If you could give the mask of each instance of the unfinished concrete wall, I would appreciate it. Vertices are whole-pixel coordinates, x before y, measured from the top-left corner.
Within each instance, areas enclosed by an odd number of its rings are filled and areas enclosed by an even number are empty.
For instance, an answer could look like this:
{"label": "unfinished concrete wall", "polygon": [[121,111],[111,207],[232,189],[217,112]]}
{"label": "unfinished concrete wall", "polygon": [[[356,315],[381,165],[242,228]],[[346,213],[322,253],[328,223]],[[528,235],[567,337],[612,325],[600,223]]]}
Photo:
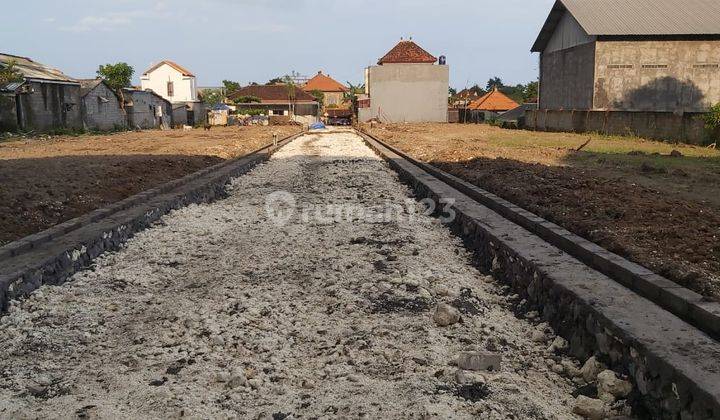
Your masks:
{"label": "unfinished concrete wall", "polygon": [[549,53],[566,49],[583,44],[590,43],[596,40],[596,37],[588,35],[587,33],[570,13],[566,11],[557,26],[543,53]]}
{"label": "unfinished concrete wall", "polygon": [[130,128],[139,128],[144,129],[157,128],[159,123],[155,116],[154,101],[152,93],[143,91],[126,91],[125,96],[131,100],[132,104],[133,105],[125,107],[128,114],[128,121]]}
{"label": "unfinished concrete wall", "polygon": [[104,83],[100,83],[82,98],[82,116],[85,129],[93,130],[106,131],[124,128],[127,124],[127,117],[116,95]]}
{"label": "unfinished concrete wall", "polygon": [[22,93],[17,96],[20,103],[20,113],[19,120],[21,129],[28,131],[45,132],[57,129],[82,129],[80,86],[71,84],[28,82],[30,88],[27,93]]}
{"label": "unfinished concrete wall", "polygon": [[692,113],[679,114],[668,112],[598,111],[546,110],[529,110],[526,115],[523,128],[542,131],[595,132],[610,135],[625,135],[667,141],[675,141],[693,144],[706,144],[711,136],[705,129],[703,120],[699,118],[700,114]]}
{"label": "unfinished concrete wall", "polygon": [[449,79],[449,66],[426,64],[386,64],[381,66],[370,67],[368,76],[369,80],[370,111],[362,112],[361,117],[367,119],[377,117],[384,122],[447,122]]}
{"label": "unfinished concrete wall", "polygon": [[547,53],[542,53],[540,57],[540,80],[539,109],[591,109],[593,102],[593,93],[595,58],[595,41],[563,50]]}
{"label": "unfinished concrete wall", "polygon": [[0,132],[13,132],[19,130],[16,108],[16,97],[14,93],[10,94],[0,94]]}
{"label": "unfinished concrete wall", "polygon": [[665,40],[647,41],[632,40],[624,41],[606,41],[602,40],[597,42],[596,54],[594,108],[615,110],[677,112],[704,112],[713,104],[720,102],[720,41],[669,41]]}

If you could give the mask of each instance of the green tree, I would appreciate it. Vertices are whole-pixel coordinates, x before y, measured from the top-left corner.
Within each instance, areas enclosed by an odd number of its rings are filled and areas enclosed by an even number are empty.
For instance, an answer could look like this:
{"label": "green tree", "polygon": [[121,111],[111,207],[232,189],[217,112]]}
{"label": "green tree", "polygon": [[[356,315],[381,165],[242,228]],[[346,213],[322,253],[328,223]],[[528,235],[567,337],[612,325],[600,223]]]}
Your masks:
{"label": "green tree", "polygon": [[524,102],[532,102],[537,100],[539,95],[539,81],[534,81],[528,83],[525,87],[523,96]]}
{"label": "green tree", "polygon": [[134,71],[133,67],[124,62],[118,62],[120,63],[112,64],[100,65],[97,71],[97,75],[104,80],[106,84],[118,94],[121,99],[121,107],[124,107],[124,101],[123,88],[130,87]]}
{"label": "green tree", "polygon": [[219,104],[224,102],[225,96],[222,91],[223,90],[217,89],[208,89],[203,92],[203,101],[211,107],[213,107]]}
{"label": "green tree", "polygon": [[499,89],[505,86],[501,78],[497,77],[492,77],[494,78],[489,79],[486,85],[486,90],[489,91],[494,90],[492,89],[497,88]]}
{"label": "green tree", "polygon": [[23,76],[16,68],[16,60],[11,60],[5,65],[0,64],[0,86],[4,86],[10,83],[23,81]]}
{"label": "green tree", "polygon": [[261,99],[255,96],[248,95],[244,96],[240,96],[233,101],[237,104],[257,103],[261,103]]}
{"label": "green tree", "polygon": [[718,103],[711,107],[706,114],[705,113],[702,117],[705,122],[705,126],[709,133],[713,142],[709,147],[717,148],[717,138],[720,131],[720,103]]}
{"label": "green tree", "polygon": [[322,107],[324,103],[325,97],[324,93],[322,91],[315,89],[317,90],[312,90],[310,93],[316,100],[320,105],[320,107]]}
{"label": "green tree", "polygon": [[228,80],[223,80],[222,82],[225,89],[226,95],[228,95],[234,92],[239,90],[242,86],[237,82],[232,81]]}
{"label": "green tree", "polygon": [[289,77],[287,76],[283,77],[279,77],[271,79],[268,81],[267,85],[277,84],[281,84],[285,82],[285,78]]}
{"label": "green tree", "polygon": [[358,94],[364,93],[365,87],[363,84],[355,85],[349,82],[346,83],[349,88],[343,95],[343,101],[351,104],[351,109],[354,115],[357,116],[358,104]]}
{"label": "green tree", "polygon": [[[0,64],[0,87],[4,87],[10,83],[23,81],[23,76],[20,72],[16,70],[16,61],[11,60],[5,65]],[[12,102],[0,94],[0,106],[10,105]]]}

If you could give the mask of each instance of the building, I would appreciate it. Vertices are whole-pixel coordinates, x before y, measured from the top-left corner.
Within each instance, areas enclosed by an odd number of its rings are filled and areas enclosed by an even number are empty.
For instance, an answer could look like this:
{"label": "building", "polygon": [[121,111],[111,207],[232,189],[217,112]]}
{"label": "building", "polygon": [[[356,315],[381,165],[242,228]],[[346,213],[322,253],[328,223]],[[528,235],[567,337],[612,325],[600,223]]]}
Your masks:
{"label": "building", "polygon": [[371,119],[377,119],[383,122],[448,122],[449,69],[443,56],[439,60],[411,40],[402,40],[378,61],[378,65],[367,68],[365,72],[365,87],[370,100],[364,100],[359,109],[359,121],[367,121]]}
{"label": "building", "polygon": [[345,102],[345,93],[348,92],[348,88],[330,77],[329,75],[325,75],[320,70],[317,75],[312,78],[303,86],[303,90],[308,93],[312,93],[314,91],[319,91],[324,94],[323,107],[341,107]]}
{"label": "building", "polygon": [[172,119],[173,111],[172,104],[167,100],[161,96],[150,90],[142,90],[131,88],[124,89],[125,108],[127,115],[129,128],[144,129],[162,128],[167,129],[174,125]]}
{"label": "building", "polygon": [[293,87],[283,84],[273,84],[271,85],[253,85],[244,87],[228,96],[228,99],[234,102],[239,113],[243,113],[243,111],[260,111],[269,116],[284,116],[290,118],[294,116],[318,116],[319,104],[313,96],[298,87]]}
{"label": "building", "polygon": [[81,101],[81,112],[84,130],[106,131],[122,129],[127,126],[127,116],[123,108],[121,100],[117,95],[105,82],[100,79],[87,79],[83,80],[79,80],[81,87],[80,91]]}
{"label": "building", "polygon": [[517,108],[519,105],[518,103],[501,92],[496,87],[481,97],[475,100],[468,105],[468,110],[480,112],[485,114],[485,119],[489,119],[495,117],[504,112]]}
{"label": "building", "polygon": [[142,90],[151,90],[161,96],[172,104],[185,104],[188,114],[186,120],[191,125],[204,122],[206,109],[199,97],[196,76],[191,72],[185,68],[174,62],[169,60],[163,60],[147,69],[140,78]]}
{"label": "building", "polygon": [[8,66],[11,62],[15,62],[15,68],[22,77],[21,81],[8,84],[0,87],[0,131],[13,131],[22,130],[28,132],[45,132],[61,129],[82,130],[80,83],[76,80],[64,74],[60,71],[34,61],[29,58],[0,53],[0,66]]}
{"label": "building", "polygon": [[540,85],[539,106],[540,110],[581,110],[670,112],[681,115],[686,112],[705,112],[711,104],[720,102],[720,2],[713,0],[611,0],[601,1],[579,0],[557,0],[531,50],[540,53]]}

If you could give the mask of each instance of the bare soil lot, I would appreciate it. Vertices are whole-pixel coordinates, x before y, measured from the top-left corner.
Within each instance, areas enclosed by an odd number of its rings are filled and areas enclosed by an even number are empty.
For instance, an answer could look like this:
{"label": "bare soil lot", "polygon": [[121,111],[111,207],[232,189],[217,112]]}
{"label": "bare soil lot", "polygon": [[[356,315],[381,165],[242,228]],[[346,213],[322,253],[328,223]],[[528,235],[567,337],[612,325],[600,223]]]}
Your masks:
{"label": "bare soil lot", "polygon": [[[585,134],[553,133],[506,130],[486,125],[399,124],[377,126],[367,131],[421,160],[427,162],[511,201],[612,251],[624,256],[708,297],[720,298],[720,152],[699,147],[656,142],[639,139]],[[577,152],[589,140],[588,144]]]}
{"label": "bare soil lot", "polygon": [[272,142],[272,134],[276,132],[282,138],[300,131],[298,126],[274,126],[270,127],[223,127],[210,130],[129,132],[102,135],[62,136],[47,138],[11,139],[0,143],[0,245],[43,230],[93,210],[223,161],[244,155]]}

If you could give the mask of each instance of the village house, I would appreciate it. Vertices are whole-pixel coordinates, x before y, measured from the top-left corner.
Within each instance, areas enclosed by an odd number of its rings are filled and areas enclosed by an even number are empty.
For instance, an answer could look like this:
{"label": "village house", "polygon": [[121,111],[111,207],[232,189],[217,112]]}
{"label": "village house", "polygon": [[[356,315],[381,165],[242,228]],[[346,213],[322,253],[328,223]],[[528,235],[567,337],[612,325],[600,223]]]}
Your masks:
{"label": "village house", "polygon": [[22,76],[22,80],[0,87],[0,131],[14,131],[19,130],[37,132],[44,132],[60,129],[69,129],[78,130],[82,128],[80,88],[80,83],[76,80],[67,76],[60,71],[49,67],[25,57],[6,54],[0,54],[0,66],[8,66],[11,62],[15,62],[15,68]]}
{"label": "village house", "polygon": [[448,122],[449,69],[443,56],[439,60],[411,40],[402,40],[379,61],[377,65],[365,69],[365,86],[369,99],[363,100],[359,107],[359,121],[375,119],[385,122]]}
{"label": "village house", "polygon": [[711,104],[720,102],[720,5],[706,0],[656,0],[612,1],[557,0],[531,51],[540,53],[540,85],[539,106],[540,110],[600,110],[669,112],[680,114],[687,112],[705,112]]}
{"label": "village house", "polygon": [[83,124],[83,128],[87,130],[104,131],[115,130],[126,128],[127,124],[127,116],[122,106],[122,102],[115,92],[101,79],[85,79],[79,80],[81,87],[80,91],[81,101],[81,112]]}
{"label": "village house", "polygon": [[174,105],[183,104],[186,106],[187,115],[184,121],[191,125],[197,124],[205,121],[205,108],[199,97],[198,92],[196,77],[193,73],[173,61],[168,60],[164,60],[155,64],[143,73],[140,79],[142,90],[151,90],[165,99]]}
{"label": "village house", "polygon": [[325,75],[320,70],[317,75],[312,78],[303,86],[303,90],[308,93],[312,93],[314,91],[318,91],[324,93],[323,106],[325,108],[331,107],[329,108],[341,107],[345,101],[345,93],[348,92],[348,88],[330,77],[329,75]]}
{"label": "village house", "polygon": [[236,104],[238,114],[249,110],[260,111],[271,117],[284,117],[274,119],[279,120],[283,119],[289,121],[295,117],[317,117],[319,109],[319,104],[314,97],[300,88],[283,84],[272,84],[268,85],[253,85],[244,87],[229,95],[228,99]]}
{"label": "village house", "polygon": [[477,119],[481,121],[485,120],[489,120],[497,117],[501,114],[519,107],[519,104],[498,90],[495,86],[492,90],[481,97],[471,102],[467,107],[472,113],[478,115]]}
{"label": "village house", "polygon": [[173,110],[171,102],[151,90],[143,90],[132,88],[125,88],[123,92],[125,100],[125,109],[127,113],[129,127],[135,129],[147,129],[160,128],[169,129],[173,124],[172,116]]}

